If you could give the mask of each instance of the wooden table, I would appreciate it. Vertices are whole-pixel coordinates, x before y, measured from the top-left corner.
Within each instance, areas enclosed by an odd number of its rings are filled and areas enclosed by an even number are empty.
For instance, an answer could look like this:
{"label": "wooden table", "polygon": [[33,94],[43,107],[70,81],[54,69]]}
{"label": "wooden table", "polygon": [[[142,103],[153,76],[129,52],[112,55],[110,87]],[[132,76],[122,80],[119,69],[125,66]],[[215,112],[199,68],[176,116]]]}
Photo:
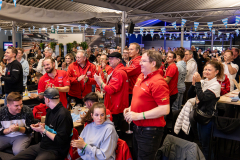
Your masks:
{"label": "wooden table", "polygon": [[228,93],[220,97],[219,101],[217,102],[220,103],[231,104],[236,105],[240,105],[240,101],[235,102],[231,102],[232,99],[229,97],[238,97],[239,91],[238,90],[234,90],[234,91]]}

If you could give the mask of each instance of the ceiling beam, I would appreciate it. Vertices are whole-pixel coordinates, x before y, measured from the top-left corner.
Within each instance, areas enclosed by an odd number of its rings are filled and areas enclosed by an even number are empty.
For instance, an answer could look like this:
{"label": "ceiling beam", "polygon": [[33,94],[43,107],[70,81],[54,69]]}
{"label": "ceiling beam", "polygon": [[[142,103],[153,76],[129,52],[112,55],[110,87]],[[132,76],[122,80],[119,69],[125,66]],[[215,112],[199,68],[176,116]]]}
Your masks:
{"label": "ceiling beam", "polygon": [[[92,1],[88,0],[74,0],[74,2],[84,3],[85,4],[92,5],[100,7],[104,7],[105,8],[117,10],[122,11],[129,11],[135,9],[133,8],[132,8],[121,5],[116,4],[103,1],[97,0]],[[145,13],[149,13],[151,12],[147,12],[142,10],[136,9],[138,10],[134,10],[132,13],[136,14]]]}

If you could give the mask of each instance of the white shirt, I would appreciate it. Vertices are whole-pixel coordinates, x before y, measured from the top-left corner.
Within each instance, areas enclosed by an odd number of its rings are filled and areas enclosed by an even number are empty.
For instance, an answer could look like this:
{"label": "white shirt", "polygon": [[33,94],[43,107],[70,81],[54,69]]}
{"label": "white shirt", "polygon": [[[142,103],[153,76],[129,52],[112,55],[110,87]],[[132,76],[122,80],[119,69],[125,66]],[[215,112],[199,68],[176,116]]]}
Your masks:
{"label": "white shirt", "polygon": [[187,74],[185,80],[185,82],[192,82],[192,79],[195,72],[197,72],[197,64],[195,60],[193,59],[195,58],[191,58],[191,59],[187,61]]}
{"label": "white shirt", "polygon": [[[45,58],[41,58],[43,59],[40,59],[38,65],[36,69],[37,71],[38,72],[44,75],[46,72],[43,66],[42,67],[42,63]],[[58,69],[58,64],[56,60],[55,61],[55,69]]]}
{"label": "white shirt", "polygon": [[[236,73],[232,75],[229,73],[228,66],[227,64],[223,63],[224,67],[224,75],[225,73],[228,77],[230,81],[230,92],[234,90],[234,83],[233,79],[235,79],[237,72]],[[231,66],[234,68],[238,71],[239,70],[239,66],[238,65],[231,62]]]}

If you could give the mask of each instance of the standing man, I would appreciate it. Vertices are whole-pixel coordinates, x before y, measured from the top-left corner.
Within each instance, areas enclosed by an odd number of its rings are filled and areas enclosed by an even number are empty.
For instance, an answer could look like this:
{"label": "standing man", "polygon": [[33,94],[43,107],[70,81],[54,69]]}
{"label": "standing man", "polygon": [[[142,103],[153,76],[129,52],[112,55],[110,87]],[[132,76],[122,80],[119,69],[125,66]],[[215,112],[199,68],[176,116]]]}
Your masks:
{"label": "standing man", "polygon": [[224,75],[225,73],[228,77],[230,81],[230,92],[234,90],[234,83],[233,79],[235,79],[237,75],[238,69],[239,71],[239,66],[236,64],[232,63],[234,56],[232,51],[230,50],[226,50],[224,56],[224,61],[226,62],[223,62],[224,68]]}
{"label": "standing man", "polygon": [[83,106],[83,97],[89,93],[92,92],[92,85],[95,85],[96,83],[93,77],[96,72],[96,68],[94,64],[90,63],[87,59],[87,55],[84,50],[79,50],[77,53],[76,58],[76,62],[71,63],[68,68],[68,71],[67,71],[71,85],[70,88],[68,95],[70,96],[70,99],[75,99],[75,100],[77,104],[82,104]]}
{"label": "standing man", "polygon": [[[45,57],[39,60],[37,68],[37,72],[39,72],[44,75],[46,72],[43,65],[43,62],[45,58],[52,58],[53,50],[50,48],[46,48],[44,51],[44,53]],[[59,68],[58,67],[58,64],[56,60],[55,61],[55,69]]]}
{"label": "standing man", "polygon": [[[55,69],[55,61],[54,59],[50,57],[46,58],[43,61],[44,68],[46,72],[40,79],[38,85],[38,92],[39,94],[44,92],[47,88],[56,88],[59,92],[60,96],[60,100],[65,108],[67,108],[67,103],[66,92],[69,92],[70,84],[70,82],[66,71],[62,70],[59,70]],[[43,96],[39,95],[39,98],[43,100]]]}
{"label": "standing man", "polygon": [[133,159],[142,160],[151,160],[155,159],[155,155],[159,147],[163,135],[164,127],[166,123],[163,116],[169,114],[170,109],[169,104],[169,92],[168,85],[161,75],[160,75],[158,70],[161,66],[162,58],[159,52],[154,51],[150,51],[143,54],[140,62],[142,75],[140,74],[134,87],[133,91],[133,95],[132,102],[130,107],[124,110],[124,115],[125,119],[129,122],[133,121],[134,125],[133,130],[133,149],[134,153]]}
{"label": "standing man", "polygon": [[7,106],[1,107],[0,110],[0,143],[0,151],[1,151],[11,146],[12,146],[13,154],[16,155],[20,152],[26,149],[29,145],[31,141],[31,136],[32,130],[30,126],[33,122],[33,114],[31,109],[27,106],[23,105],[22,100],[22,95],[17,92],[11,92],[7,97]]}
{"label": "standing man", "polygon": [[126,48],[123,50],[122,58],[122,62],[125,67],[129,64],[129,50],[130,49]]}
{"label": "standing man", "polygon": [[187,72],[186,67],[186,63],[187,62],[183,61],[184,56],[185,56],[183,51],[179,50],[177,50],[176,53],[176,61],[177,61],[176,65],[178,69],[179,74],[178,78],[177,87],[178,91],[178,95],[177,98],[173,104],[172,109],[173,111],[181,109],[182,102],[183,98],[183,94],[185,91],[186,90],[185,83],[184,83]]}
{"label": "standing man", "polygon": [[202,77],[203,74],[203,70],[205,65],[207,61],[206,57],[207,58],[208,57],[207,52],[204,52],[200,59],[198,61],[198,65],[197,63],[198,68],[198,72]]}
{"label": "standing man", "polygon": [[129,63],[129,65],[127,65],[126,70],[128,76],[129,82],[129,104],[131,104],[132,96],[132,94],[133,88],[137,80],[137,77],[141,74],[141,70],[140,61],[141,60],[140,51],[141,49],[139,44],[137,43],[131,43],[129,47],[129,57],[131,57],[131,59]]}
{"label": "standing man", "polygon": [[21,48],[17,48],[18,52],[16,57],[17,61],[21,63],[23,71],[23,91],[24,91],[27,84],[27,77],[29,74],[29,65],[27,61],[22,57],[24,52],[25,51]]}
{"label": "standing man", "polygon": [[18,52],[16,48],[12,47],[8,47],[8,48],[5,53],[4,56],[7,61],[5,76],[1,75],[1,73],[0,72],[1,80],[5,82],[4,83],[5,96],[5,100],[4,104],[7,105],[7,97],[10,92],[19,92],[21,95],[23,91],[23,72],[22,65],[16,60],[16,56]]}
{"label": "standing man", "polygon": [[[240,67],[240,62],[239,49],[237,48],[232,48],[233,55],[233,59],[232,63],[239,65],[237,66]],[[236,81],[239,82],[239,80],[240,70],[238,70],[236,77]]]}
{"label": "standing man", "polygon": [[42,134],[42,138],[41,142],[35,145],[31,146],[27,149],[23,151],[13,158],[12,160],[34,160],[32,159],[43,160],[47,159],[50,160],[64,160],[68,153],[70,147],[70,143],[72,135],[73,125],[73,121],[71,116],[68,110],[64,108],[62,104],[59,99],[59,93],[57,89],[53,88],[49,88],[43,93],[44,97],[45,103],[49,108],[47,111],[45,123],[32,124],[31,127],[33,130]]}
{"label": "standing man", "polygon": [[174,52],[170,51],[169,51],[167,55],[167,57],[166,61],[168,64],[168,66],[165,73],[164,78],[164,79],[167,83],[169,87],[170,104],[170,113],[172,109],[172,106],[174,102],[177,98],[178,92],[178,88],[177,88],[179,72],[177,67],[175,63],[176,58],[176,54]]}
{"label": "standing man", "polygon": [[118,52],[114,52],[108,55],[109,59],[109,63],[112,68],[113,68],[113,72],[110,74],[108,79],[106,83],[104,83],[101,77],[95,74],[94,78],[99,86],[104,90],[106,94],[105,95],[104,106],[111,111],[113,117],[113,121],[115,126],[115,128],[119,128],[122,124],[123,118],[123,110],[129,106],[128,93],[129,86],[128,81],[127,72],[126,74],[125,68],[121,62],[122,60],[122,55]]}
{"label": "standing man", "polygon": [[185,53],[185,59],[187,62],[187,74],[185,80],[186,90],[184,94],[183,100],[183,104],[185,104],[189,98],[188,98],[187,94],[188,96],[188,91],[190,87],[192,84],[192,79],[195,72],[197,72],[197,64],[193,57],[193,52],[191,50],[187,50]]}
{"label": "standing man", "polygon": [[[107,81],[108,75],[110,75],[112,73],[113,69],[112,67],[107,64],[108,63],[108,59],[107,55],[103,54],[102,54],[100,58],[100,65],[98,66],[97,73],[99,75],[101,75],[101,77],[104,83],[108,82]],[[101,87],[97,85],[97,89],[98,91],[102,90],[99,88]]]}

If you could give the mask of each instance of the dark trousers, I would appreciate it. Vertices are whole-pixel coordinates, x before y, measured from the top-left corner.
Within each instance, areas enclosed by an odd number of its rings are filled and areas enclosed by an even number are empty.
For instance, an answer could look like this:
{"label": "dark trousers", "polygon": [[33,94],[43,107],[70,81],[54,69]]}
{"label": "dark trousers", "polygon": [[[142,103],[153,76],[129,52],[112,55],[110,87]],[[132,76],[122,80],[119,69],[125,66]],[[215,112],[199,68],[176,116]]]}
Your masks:
{"label": "dark trousers", "polygon": [[129,94],[129,106],[131,106],[132,96],[132,94]]}
{"label": "dark trousers", "polygon": [[[163,134],[163,127],[138,127],[135,125],[134,124],[133,131],[133,159],[136,160],[155,160],[155,155],[160,146],[160,144]],[[148,128],[156,128],[156,130],[147,130],[145,129],[150,129]]]}
{"label": "dark trousers", "polygon": [[25,150],[21,152],[11,159],[12,160],[34,160],[32,159],[39,160],[62,160],[66,157],[59,157],[57,151],[51,150],[47,150],[40,148],[40,143],[37,144],[32,146],[31,146]]}
{"label": "dark trousers", "polygon": [[183,104],[182,102],[183,106],[187,101],[189,99],[188,96],[188,92],[192,84],[192,82],[185,82],[186,89],[183,95]]}
{"label": "dark trousers", "polygon": [[123,113],[118,113],[120,114],[112,114],[113,120],[113,121],[115,128],[121,129],[120,128],[121,126],[123,121],[124,121]]}

